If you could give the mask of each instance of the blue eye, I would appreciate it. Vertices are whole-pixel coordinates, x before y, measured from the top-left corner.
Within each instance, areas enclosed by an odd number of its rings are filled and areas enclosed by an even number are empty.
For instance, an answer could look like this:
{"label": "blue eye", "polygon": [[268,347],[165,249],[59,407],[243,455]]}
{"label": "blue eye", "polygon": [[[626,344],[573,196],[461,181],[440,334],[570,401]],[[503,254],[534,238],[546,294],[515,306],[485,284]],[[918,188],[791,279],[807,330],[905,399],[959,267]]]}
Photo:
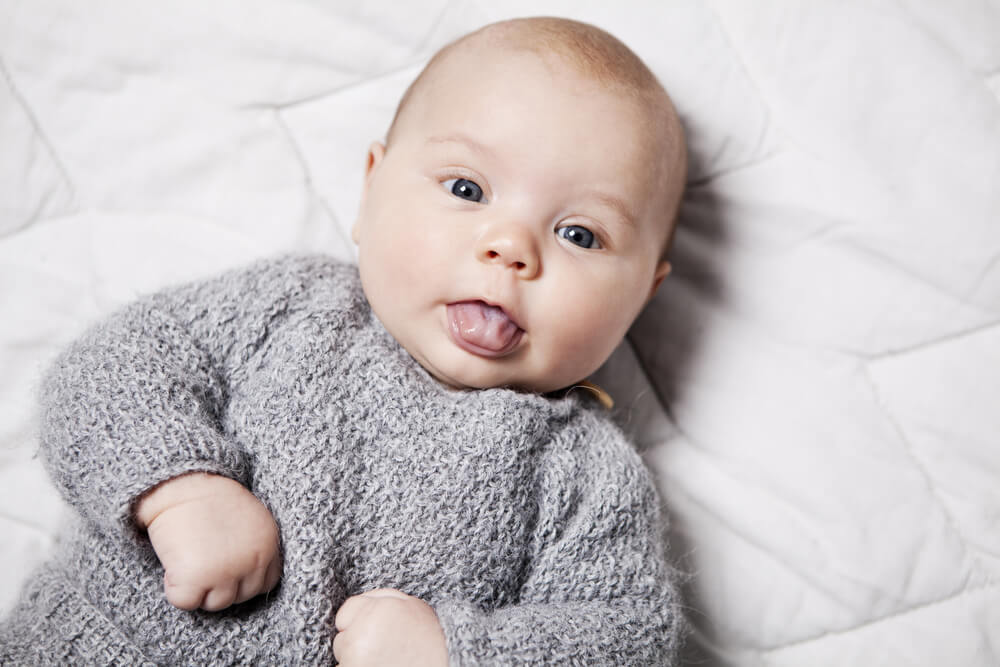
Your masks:
{"label": "blue eye", "polygon": [[482,188],[477,184],[470,180],[462,178],[450,179],[443,182],[443,185],[450,191],[452,195],[464,200],[480,203],[484,202],[484,194]]}
{"label": "blue eye", "polygon": [[601,247],[600,243],[594,233],[584,227],[576,225],[570,225],[556,229],[557,235],[570,242],[583,248],[590,249],[597,249]]}

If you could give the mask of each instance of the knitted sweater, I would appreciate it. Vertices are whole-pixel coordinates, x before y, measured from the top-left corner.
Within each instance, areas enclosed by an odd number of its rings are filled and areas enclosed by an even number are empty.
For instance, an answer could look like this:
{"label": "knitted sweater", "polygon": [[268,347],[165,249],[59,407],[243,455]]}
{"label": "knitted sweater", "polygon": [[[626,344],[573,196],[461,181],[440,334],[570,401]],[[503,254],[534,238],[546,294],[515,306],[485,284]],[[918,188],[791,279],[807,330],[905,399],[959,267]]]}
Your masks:
{"label": "knitted sweater", "polygon": [[[52,559],[35,574],[0,630],[0,664],[331,664],[335,614],[345,598],[377,587],[395,587],[430,603],[443,626],[451,664],[668,664],[678,648],[681,620],[665,559],[657,493],[637,454],[584,391],[556,399],[504,389],[461,391],[445,387],[428,375],[383,328],[365,301],[356,269],[319,256],[265,261],[211,280],[170,290],[133,304],[92,330],[62,355],[43,386],[42,452],[49,474],[76,512]],[[159,561],[130,515],[136,498],[156,484],[188,471],[209,471],[234,478],[250,488],[274,514],[282,539],[283,577],[277,590],[221,612],[182,611],[165,602]]]}

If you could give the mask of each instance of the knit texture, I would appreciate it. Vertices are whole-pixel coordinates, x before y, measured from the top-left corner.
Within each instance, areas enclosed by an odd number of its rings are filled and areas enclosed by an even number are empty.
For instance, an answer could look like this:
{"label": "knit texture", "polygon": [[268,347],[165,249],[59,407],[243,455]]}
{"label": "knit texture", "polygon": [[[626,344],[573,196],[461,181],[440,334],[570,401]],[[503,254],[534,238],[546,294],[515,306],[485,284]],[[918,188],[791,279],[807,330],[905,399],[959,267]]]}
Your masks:
{"label": "knit texture", "polygon": [[[48,472],[75,512],[54,558],[36,574],[0,630],[0,664],[331,664],[335,613],[346,597],[379,587],[395,587],[431,603],[444,627],[451,665],[550,664],[665,665],[672,661],[681,638],[681,617],[664,552],[659,498],[639,457],[586,391],[555,398],[501,389],[462,391],[446,388],[427,374],[388,334],[366,305],[356,268],[324,257],[293,257],[262,262],[211,280],[166,291],[129,306],[85,335],[60,357],[43,386],[42,453]],[[281,585],[271,593],[221,612],[185,612],[168,605],[162,591],[162,568],[130,515],[137,497],[155,485],[183,473],[201,470],[230,476],[249,487],[272,512],[280,529],[284,564]]]}

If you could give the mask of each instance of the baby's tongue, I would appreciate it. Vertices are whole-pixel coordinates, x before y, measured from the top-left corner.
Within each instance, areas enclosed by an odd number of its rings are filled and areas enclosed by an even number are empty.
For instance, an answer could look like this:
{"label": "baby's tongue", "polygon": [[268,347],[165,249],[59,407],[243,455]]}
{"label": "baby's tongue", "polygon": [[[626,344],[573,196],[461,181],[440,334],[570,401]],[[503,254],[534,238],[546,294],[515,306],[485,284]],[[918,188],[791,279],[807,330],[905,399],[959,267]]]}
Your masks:
{"label": "baby's tongue", "polygon": [[462,340],[475,346],[491,352],[501,352],[513,341],[520,329],[501,309],[479,301],[455,303],[448,306],[449,318],[455,326],[455,332]]}

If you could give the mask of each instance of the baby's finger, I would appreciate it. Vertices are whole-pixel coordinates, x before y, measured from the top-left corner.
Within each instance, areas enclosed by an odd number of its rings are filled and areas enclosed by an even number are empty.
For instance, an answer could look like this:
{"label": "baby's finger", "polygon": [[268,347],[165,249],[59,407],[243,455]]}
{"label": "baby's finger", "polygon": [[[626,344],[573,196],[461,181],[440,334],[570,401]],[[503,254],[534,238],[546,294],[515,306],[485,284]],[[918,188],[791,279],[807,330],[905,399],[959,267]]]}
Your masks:
{"label": "baby's finger", "polygon": [[271,562],[268,567],[265,578],[264,590],[269,591],[275,588],[280,580],[282,569],[282,562],[280,557],[275,557]]}
{"label": "baby's finger", "polygon": [[342,605],[337,612],[335,619],[335,625],[338,631],[342,632],[349,628],[361,614],[367,606],[371,605],[371,600],[367,599],[360,595],[349,597]]}
{"label": "baby's finger", "polygon": [[276,558],[269,563],[266,568],[258,569],[251,573],[240,582],[238,592],[234,603],[241,603],[251,599],[274,588],[280,576],[280,561]]}
{"label": "baby's finger", "polygon": [[340,665],[349,666],[350,664],[351,641],[349,636],[342,631],[338,631],[333,640],[332,646],[334,658]]}
{"label": "baby's finger", "polygon": [[202,603],[201,608],[207,611],[218,611],[226,608],[230,606],[235,602],[238,592],[238,587],[236,583],[226,583],[215,587],[206,594]]}
{"label": "baby's finger", "polygon": [[264,591],[263,584],[266,572],[260,571],[252,573],[240,581],[234,601],[234,604],[242,603],[255,597]]}
{"label": "baby's finger", "polygon": [[164,591],[167,601],[172,605],[183,610],[190,611],[198,608],[201,606],[206,593],[204,588],[187,584],[179,584],[171,581],[169,572],[164,574]]}

